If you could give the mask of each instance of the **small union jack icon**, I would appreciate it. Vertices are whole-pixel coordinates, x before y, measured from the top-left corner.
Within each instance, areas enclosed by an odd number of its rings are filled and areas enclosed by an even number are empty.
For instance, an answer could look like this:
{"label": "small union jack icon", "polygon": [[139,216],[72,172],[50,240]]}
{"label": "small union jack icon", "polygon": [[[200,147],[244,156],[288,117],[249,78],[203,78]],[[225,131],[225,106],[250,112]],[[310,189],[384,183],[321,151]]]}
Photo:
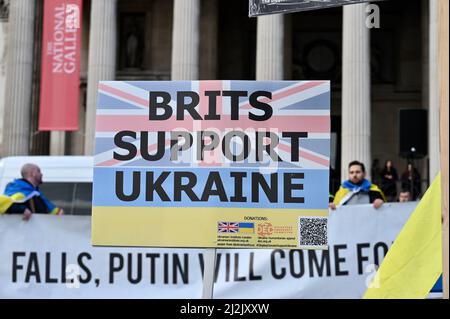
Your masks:
{"label": "small union jack icon", "polygon": [[235,222],[218,222],[218,233],[238,233],[239,231],[239,223]]}

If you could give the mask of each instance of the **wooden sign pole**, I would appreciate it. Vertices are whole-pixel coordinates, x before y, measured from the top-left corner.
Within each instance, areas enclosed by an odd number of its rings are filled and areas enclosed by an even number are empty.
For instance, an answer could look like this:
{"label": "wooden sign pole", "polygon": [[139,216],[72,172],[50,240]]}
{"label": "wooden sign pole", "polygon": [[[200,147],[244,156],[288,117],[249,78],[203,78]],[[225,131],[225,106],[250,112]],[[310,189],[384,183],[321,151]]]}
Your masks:
{"label": "wooden sign pole", "polygon": [[440,102],[440,152],[442,195],[442,248],[443,270],[443,299],[449,299],[449,217],[448,213],[449,195],[449,145],[449,55],[449,0],[439,0],[438,9],[438,66],[439,80]]}

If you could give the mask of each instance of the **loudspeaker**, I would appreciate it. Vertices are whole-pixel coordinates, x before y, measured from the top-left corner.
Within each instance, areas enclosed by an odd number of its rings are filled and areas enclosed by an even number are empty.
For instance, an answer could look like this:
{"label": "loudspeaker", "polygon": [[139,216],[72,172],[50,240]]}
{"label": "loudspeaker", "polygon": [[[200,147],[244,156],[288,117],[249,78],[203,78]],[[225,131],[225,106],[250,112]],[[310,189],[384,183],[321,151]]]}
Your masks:
{"label": "loudspeaker", "polygon": [[402,157],[411,159],[416,158],[421,158],[426,156],[428,152],[428,117],[427,110],[423,109],[399,109],[399,152]]}

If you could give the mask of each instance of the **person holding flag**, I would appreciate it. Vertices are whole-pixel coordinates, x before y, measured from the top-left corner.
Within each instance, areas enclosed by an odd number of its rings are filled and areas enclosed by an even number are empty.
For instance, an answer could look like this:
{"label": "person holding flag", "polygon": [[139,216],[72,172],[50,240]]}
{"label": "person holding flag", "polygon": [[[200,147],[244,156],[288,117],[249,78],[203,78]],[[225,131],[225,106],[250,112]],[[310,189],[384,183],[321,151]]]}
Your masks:
{"label": "person holding flag", "polygon": [[335,193],[334,200],[329,205],[330,208],[334,210],[339,206],[351,204],[366,204],[371,203],[375,209],[378,209],[386,200],[385,196],[378,186],[365,179],[365,168],[364,164],[358,161],[352,161],[349,165],[349,179],[343,182],[336,194]]}
{"label": "person holding flag", "polygon": [[25,164],[21,169],[22,178],[10,182],[6,187],[3,195],[0,195],[0,214],[23,214],[23,220],[29,220],[33,213],[37,213],[57,215],[63,215],[63,210],[57,207],[51,202],[40,192],[39,187],[42,183],[43,174],[38,166],[34,164]]}

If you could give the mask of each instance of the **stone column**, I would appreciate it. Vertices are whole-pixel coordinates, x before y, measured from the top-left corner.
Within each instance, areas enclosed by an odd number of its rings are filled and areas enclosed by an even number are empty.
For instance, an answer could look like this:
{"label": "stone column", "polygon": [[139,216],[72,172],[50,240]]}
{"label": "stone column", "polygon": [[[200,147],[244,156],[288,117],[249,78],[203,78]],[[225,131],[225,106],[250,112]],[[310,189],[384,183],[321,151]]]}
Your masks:
{"label": "stone column", "polygon": [[288,14],[284,16],[284,42],[283,63],[284,73],[283,80],[293,80],[293,43],[292,39],[293,33],[293,16]]}
{"label": "stone column", "polygon": [[261,16],[257,17],[257,42],[256,65],[256,80],[283,80],[284,74],[283,68],[284,64],[284,15],[280,14]]}
{"label": "stone column", "polygon": [[199,37],[200,15],[200,0],[174,0],[173,30],[172,43],[171,77],[172,80],[197,80],[199,77]]}
{"label": "stone column", "polygon": [[50,134],[50,155],[65,155],[65,150],[66,132],[64,131],[51,131]]}
{"label": "stone column", "polygon": [[9,2],[0,1],[0,157],[2,157],[4,153],[3,150],[4,137],[5,131],[4,133],[5,100],[6,78],[7,54],[8,32],[8,24]]}
{"label": "stone column", "polygon": [[23,0],[15,0],[10,2],[9,23],[9,36],[7,66],[7,77],[5,97],[4,138],[4,150],[6,155],[27,155],[29,152],[30,140],[30,119],[31,105],[33,58],[34,23],[35,11],[35,1]]}
{"label": "stone column", "polygon": [[116,22],[117,0],[91,0],[91,7],[90,31],[89,48],[88,67],[87,90],[87,100],[85,145],[84,150],[86,155],[92,155],[94,151],[95,125],[96,107],[99,81],[106,80],[114,80],[115,76],[116,60],[116,43],[117,27]]}
{"label": "stone column", "polygon": [[371,155],[371,141],[370,137],[371,127],[371,92],[370,88],[371,84],[370,71],[370,29],[366,27],[365,22],[366,17],[365,4],[345,5],[343,11],[343,60],[342,71],[343,75],[342,80],[342,147],[341,170],[341,179],[345,180],[347,176],[349,162],[357,160],[365,164],[367,177],[370,178]]}
{"label": "stone column", "polygon": [[85,130],[85,104],[86,96],[82,90],[81,95],[82,103],[80,103],[80,107],[78,115],[79,119],[79,130],[71,132],[67,135],[69,140],[68,143],[68,148],[67,153],[70,155],[84,155],[84,138],[83,133]]}
{"label": "stone column", "polygon": [[440,156],[439,121],[439,89],[438,66],[438,29],[437,25],[438,15],[438,0],[429,0],[429,19],[428,42],[428,74],[424,75],[428,77],[428,108],[429,106],[428,118],[429,158],[429,173],[430,183],[433,181],[440,169]]}

